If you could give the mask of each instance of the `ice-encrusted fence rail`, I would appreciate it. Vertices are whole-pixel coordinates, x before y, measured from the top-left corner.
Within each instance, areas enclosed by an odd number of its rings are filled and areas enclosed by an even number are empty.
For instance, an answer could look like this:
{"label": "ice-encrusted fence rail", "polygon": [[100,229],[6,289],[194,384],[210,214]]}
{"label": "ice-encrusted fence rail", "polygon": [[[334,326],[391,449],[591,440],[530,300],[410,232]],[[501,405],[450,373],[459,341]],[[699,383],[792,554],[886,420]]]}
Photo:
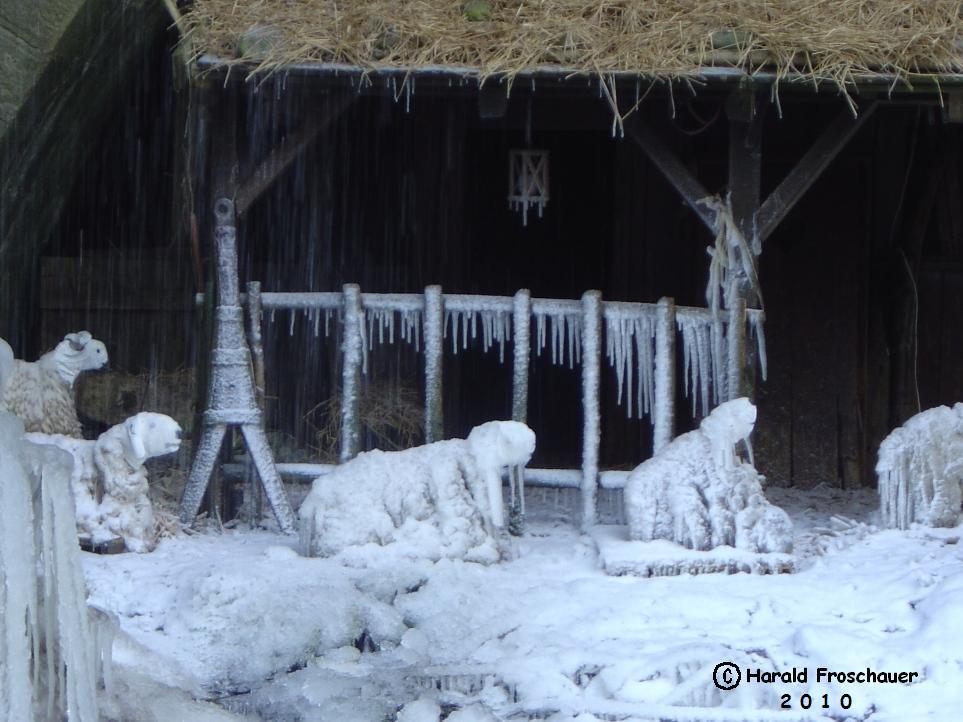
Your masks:
{"label": "ice-encrusted fence rail", "polygon": [[[581,368],[583,420],[582,464],[580,469],[524,469],[523,481],[530,485],[581,489],[583,523],[595,523],[597,487],[621,488],[629,472],[599,471],[601,352],[616,373],[618,401],[630,416],[649,415],[653,426],[653,450],[658,451],[674,437],[677,339],[681,339],[684,394],[691,399],[692,411],[706,413],[719,402],[740,395],[747,333],[756,338],[762,372],[766,375],[762,311],[746,309],[743,303],[716,315],[706,308],[677,306],[667,297],[654,304],[604,301],[599,291],[586,291],[580,300],[532,298],[528,289],[511,296],[444,294],[439,286],[428,286],[423,294],[366,293],[354,284],[345,285],[342,292],[261,292],[259,282],[250,282],[244,299],[251,327],[252,353],[256,367],[264,362],[260,329],[265,316],[274,321],[278,311],[289,312],[289,331],[293,334],[299,315],[316,336],[329,336],[336,325],[342,330],[342,388],[340,461],[348,461],[360,451],[359,403],[361,379],[368,371],[368,354],[378,344],[406,341],[424,355],[425,434],[427,443],[443,439],[442,402],[442,370],[446,346],[455,354],[480,337],[485,352],[496,347],[501,361],[506,361],[506,345],[512,342],[512,420],[526,422],[531,353],[550,353],[553,363]],[[331,470],[330,464],[277,464],[281,475],[312,478]]]}

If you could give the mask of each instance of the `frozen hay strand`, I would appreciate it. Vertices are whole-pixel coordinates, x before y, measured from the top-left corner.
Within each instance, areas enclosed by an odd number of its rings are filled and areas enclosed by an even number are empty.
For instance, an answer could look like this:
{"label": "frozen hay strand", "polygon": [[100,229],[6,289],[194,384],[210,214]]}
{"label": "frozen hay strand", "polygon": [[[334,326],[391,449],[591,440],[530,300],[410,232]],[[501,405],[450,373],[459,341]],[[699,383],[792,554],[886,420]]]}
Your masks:
{"label": "frozen hay strand", "polygon": [[431,559],[454,558],[491,564],[510,554],[505,535],[501,476],[503,469],[527,465],[535,447],[535,435],[525,424],[512,421],[492,421],[474,428],[466,440],[446,440],[398,452],[370,451],[362,454],[315,481],[300,509],[300,540],[302,553],[307,556],[340,556],[346,562],[362,566],[389,548],[399,556]]}
{"label": "frozen hay strand", "polygon": [[876,467],[882,524],[887,527],[906,529],[914,522],[935,527],[954,527],[960,522],[963,479],[963,404],[958,403],[952,408],[941,406],[926,410],[910,418],[904,425],[893,430],[880,445],[878,461]]}
{"label": "frozen hay strand", "polygon": [[[629,539],[642,542],[664,540],[694,551],[688,554],[678,548],[671,554],[664,548],[659,551],[668,561],[666,566],[688,572],[758,570],[783,571],[792,548],[792,523],[784,511],[768,502],[763,493],[761,477],[751,463],[743,462],[736,454],[736,443],[747,441],[756,420],[756,409],[745,397],[719,404],[702,422],[699,429],[678,437],[662,450],[633,471],[625,486],[625,510]],[[655,557],[639,548],[643,557],[640,568],[647,574],[669,574]],[[780,558],[755,564],[746,555],[775,554]],[[715,559],[699,562],[699,553],[710,553]]]}
{"label": "frozen hay strand", "polygon": [[20,721],[66,719],[88,722],[98,721],[97,688],[108,671],[110,655],[108,649],[98,649],[98,643],[112,644],[110,619],[101,624],[95,615],[93,634],[86,604],[86,590],[79,558],[70,483],[70,458],[60,450],[24,442],[22,423],[9,414],[0,412],[0,610],[3,620],[0,654],[0,719]]}

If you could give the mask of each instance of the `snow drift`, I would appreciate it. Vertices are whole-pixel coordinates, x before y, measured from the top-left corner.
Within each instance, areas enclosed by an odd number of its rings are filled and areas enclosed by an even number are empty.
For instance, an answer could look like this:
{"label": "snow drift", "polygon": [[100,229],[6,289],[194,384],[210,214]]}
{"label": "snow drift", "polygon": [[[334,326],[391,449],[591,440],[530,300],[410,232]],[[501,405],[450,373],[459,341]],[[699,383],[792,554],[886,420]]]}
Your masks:
{"label": "snow drift", "polygon": [[524,466],[535,449],[535,434],[521,422],[495,421],[476,426],[465,440],[447,440],[399,452],[369,451],[317,479],[300,509],[300,534],[302,553],[308,556],[332,556],[351,548],[371,544],[383,547],[391,546],[403,556],[432,559],[456,558],[487,563],[498,561],[506,552],[499,540],[504,518],[501,473],[505,467]]}
{"label": "snow drift", "polygon": [[963,404],[957,402],[952,409],[946,406],[935,407],[910,418],[904,425],[893,430],[880,445],[877,470],[882,522],[887,526],[906,530],[913,521],[936,527],[954,527],[960,520],[963,479]]}
{"label": "snow drift", "polygon": [[745,397],[720,404],[702,422],[699,429],[679,436],[660,452],[633,470],[625,486],[625,512],[631,540],[666,539],[695,550],[706,550],[725,545],[753,552],[772,552],[787,553],[792,550],[792,524],[786,512],[766,501],[761,484],[763,479],[751,464],[741,461],[735,453],[735,444],[748,438],[756,419],[756,409]]}

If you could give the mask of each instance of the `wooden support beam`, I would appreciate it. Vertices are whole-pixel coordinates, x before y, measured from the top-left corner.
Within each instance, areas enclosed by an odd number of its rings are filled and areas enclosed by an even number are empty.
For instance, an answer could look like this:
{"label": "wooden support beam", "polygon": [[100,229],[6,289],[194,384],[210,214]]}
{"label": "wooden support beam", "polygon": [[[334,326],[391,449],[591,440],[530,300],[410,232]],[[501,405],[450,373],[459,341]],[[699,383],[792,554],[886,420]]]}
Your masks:
{"label": "wooden support beam", "polygon": [[346,94],[329,100],[323,113],[309,116],[301,127],[286,136],[281,144],[272,149],[260,164],[239,184],[235,201],[238,214],[243,215],[256,199],[264,193],[318,135],[341,115],[354,99],[354,95]]}
{"label": "wooden support beam", "polygon": [[655,395],[653,413],[653,454],[657,453],[671,442],[674,435],[676,368],[675,346],[676,336],[676,312],[674,299],[663,297],[658,302],[656,321],[655,386]]}
{"label": "wooden support beam", "polygon": [[625,127],[627,135],[643,150],[651,161],[663,174],[711,232],[715,233],[715,213],[699,201],[708,198],[710,194],[673,152],[664,143],[640,118],[633,123],[627,123]]}
{"label": "wooden support beam", "polygon": [[757,95],[742,87],[727,98],[726,109],[729,126],[728,188],[730,196],[733,219],[755,255],[761,253],[761,242],[756,233],[756,217],[760,204],[761,160],[761,131],[768,103],[768,94]]}
{"label": "wooden support beam", "polygon": [[872,101],[854,119],[848,109],[841,111],[839,115],[824,131],[799,162],[762,204],[757,216],[757,228],[759,241],[764,242],[853,136],[873,114],[879,101]]}

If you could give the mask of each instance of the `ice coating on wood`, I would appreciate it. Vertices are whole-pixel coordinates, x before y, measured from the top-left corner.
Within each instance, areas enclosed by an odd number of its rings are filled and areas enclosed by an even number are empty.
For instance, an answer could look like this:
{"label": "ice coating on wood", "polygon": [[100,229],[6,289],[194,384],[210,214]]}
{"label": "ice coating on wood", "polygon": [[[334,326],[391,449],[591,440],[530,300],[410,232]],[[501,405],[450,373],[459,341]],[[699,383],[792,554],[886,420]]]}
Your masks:
{"label": "ice coating on wood", "polygon": [[952,408],[941,406],[926,410],[910,418],[904,425],[893,430],[880,445],[878,462],[876,467],[883,525],[906,530],[913,521],[936,527],[952,527],[959,523],[961,510],[963,475],[963,404],[958,403]]}
{"label": "ice coating on wood", "polygon": [[582,334],[583,350],[582,369],[583,419],[582,480],[581,484],[582,500],[581,528],[586,529],[595,523],[597,514],[596,502],[597,492],[599,447],[601,438],[599,393],[600,381],[600,374],[602,303],[600,291],[590,291],[583,295]]}
{"label": "ice coating on wood", "polygon": [[70,459],[62,451],[23,442],[23,425],[9,414],[0,413],[0,609],[4,618],[0,648],[0,718],[12,720],[63,719],[96,722],[98,715],[96,692],[104,655],[90,629],[86,603],[86,591],[76,538],[73,505],[70,489]]}
{"label": "ice coating on wood", "polygon": [[317,479],[299,511],[301,550],[307,556],[330,556],[351,550],[351,559],[363,561],[369,551],[381,553],[386,546],[403,556],[434,559],[453,558],[492,563],[507,553],[500,538],[504,512],[500,481],[503,469],[526,465],[535,449],[535,434],[521,422],[495,421],[476,427],[465,440],[446,440],[398,452],[369,451]]}
{"label": "ice coating on wood", "polygon": [[756,408],[744,397],[720,404],[702,422],[699,429],[679,436],[661,451],[632,471],[625,487],[625,513],[631,540],[665,539],[694,550],[707,550],[726,545],[752,552],[771,552],[786,553],[792,550],[792,524],[785,512],[766,501],[761,485],[762,479],[752,465],[741,461],[735,454],[735,445],[749,436],[756,420]]}

